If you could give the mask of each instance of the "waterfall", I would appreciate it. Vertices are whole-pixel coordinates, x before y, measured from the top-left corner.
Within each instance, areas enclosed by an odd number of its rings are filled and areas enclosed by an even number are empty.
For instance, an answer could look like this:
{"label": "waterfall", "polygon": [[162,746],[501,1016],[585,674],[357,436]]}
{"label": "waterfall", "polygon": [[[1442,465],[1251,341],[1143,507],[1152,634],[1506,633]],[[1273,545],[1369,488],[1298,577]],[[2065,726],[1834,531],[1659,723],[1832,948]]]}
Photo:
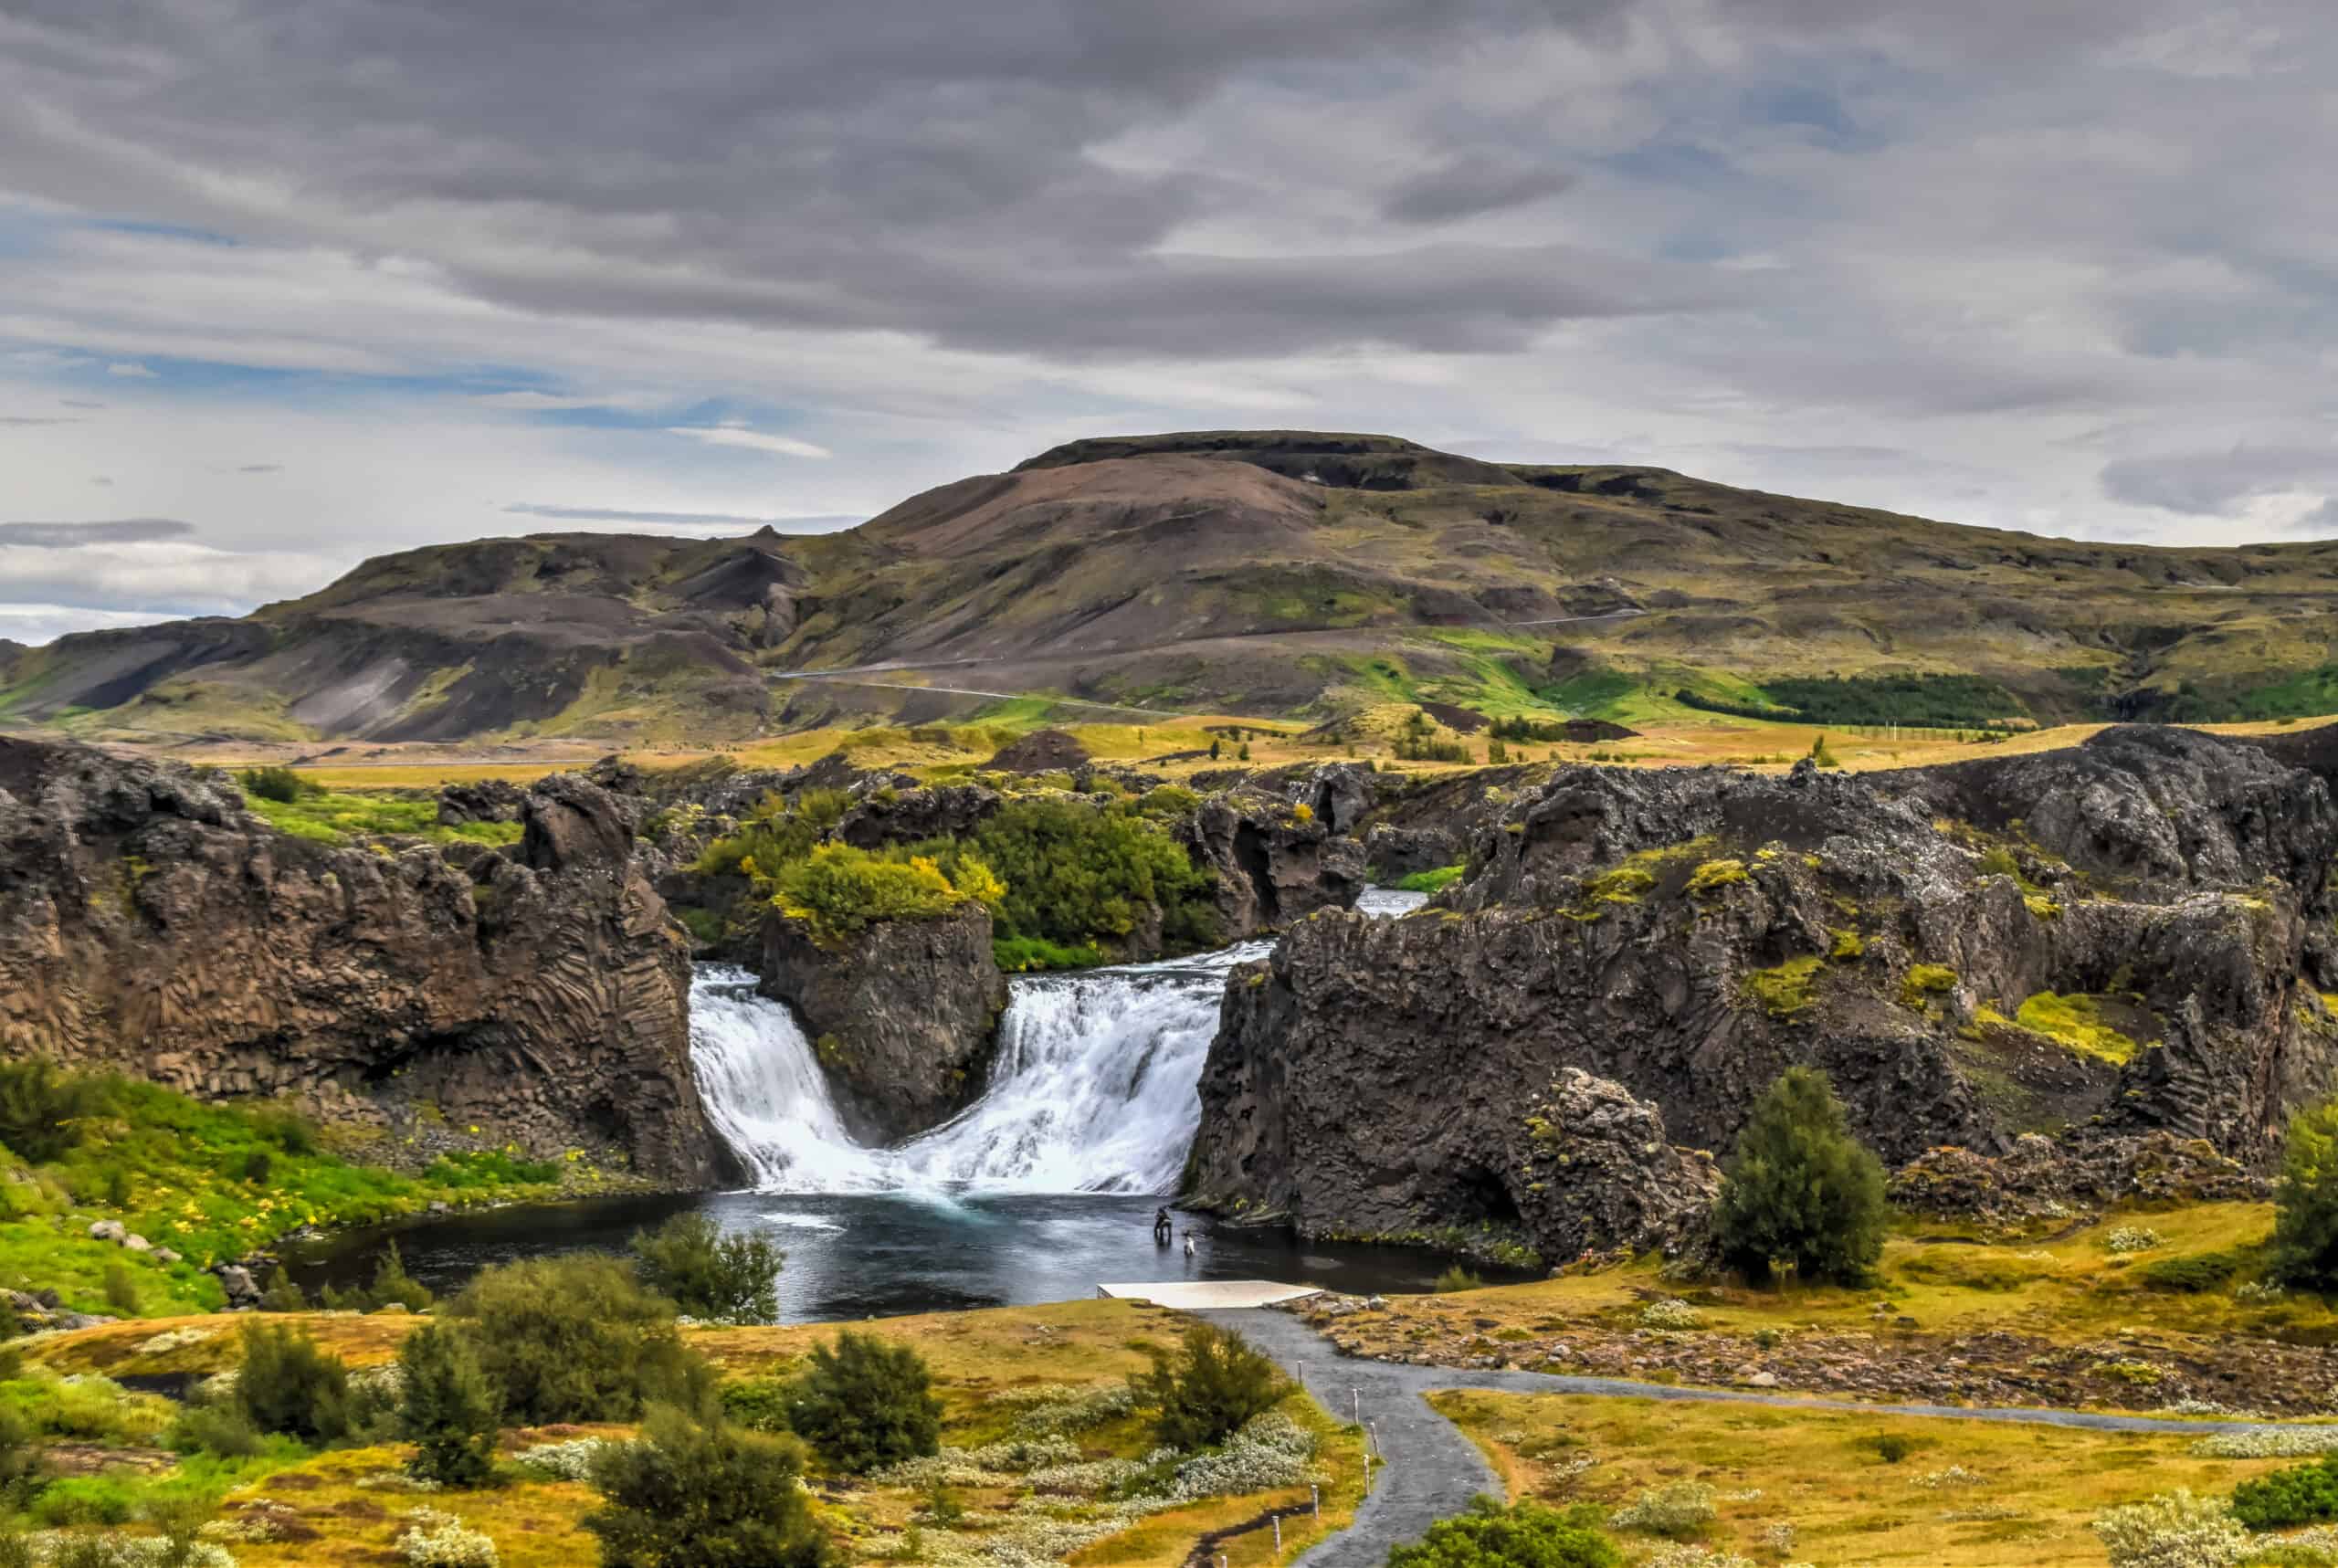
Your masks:
{"label": "waterfall", "polygon": [[[786,1005],[756,994],[754,976],[743,970],[710,964],[698,969],[690,994],[693,1068],[711,1121],[745,1161],[756,1188],[772,1192],[988,1191],[1162,1194],[1174,1189],[1200,1117],[1195,1091],[1216,1024],[1227,970],[1271,952],[1271,942],[1253,942],[1189,958],[1064,974],[1014,977],[987,1093],[956,1118],[895,1148],[869,1148],[849,1139],[812,1048]],[[1358,907],[1377,917],[1417,908],[1420,897],[1372,889]]]}

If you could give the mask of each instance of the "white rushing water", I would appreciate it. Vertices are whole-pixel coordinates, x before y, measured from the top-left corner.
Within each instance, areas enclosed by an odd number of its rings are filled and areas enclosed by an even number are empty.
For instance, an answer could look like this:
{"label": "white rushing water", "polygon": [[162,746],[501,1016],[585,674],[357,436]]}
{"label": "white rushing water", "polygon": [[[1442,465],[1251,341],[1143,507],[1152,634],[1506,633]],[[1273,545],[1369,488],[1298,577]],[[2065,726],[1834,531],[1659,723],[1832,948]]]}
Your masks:
{"label": "white rushing water", "polygon": [[[1200,1118],[1195,1089],[1217,1021],[1227,971],[1271,952],[1271,942],[1254,942],[1185,959],[1012,980],[988,1092],[956,1118],[895,1148],[869,1148],[850,1140],[812,1048],[787,1006],[755,994],[753,975],[741,969],[701,965],[692,984],[691,1041],[695,1073],[711,1121],[747,1163],[756,1188],[774,1192],[963,1191],[1151,1194],[1174,1190]],[[1421,896],[1371,889],[1357,908],[1378,917],[1417,908]]]}

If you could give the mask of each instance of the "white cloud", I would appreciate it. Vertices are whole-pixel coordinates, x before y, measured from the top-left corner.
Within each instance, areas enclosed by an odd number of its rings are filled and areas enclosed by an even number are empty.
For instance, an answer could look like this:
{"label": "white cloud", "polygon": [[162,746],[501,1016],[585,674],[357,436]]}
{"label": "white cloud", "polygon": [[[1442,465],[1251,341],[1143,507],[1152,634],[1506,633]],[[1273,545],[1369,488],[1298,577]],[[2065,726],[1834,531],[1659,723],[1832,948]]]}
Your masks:
{"label": "white cloud", "polygon": [[805,458],[828,458],[834,455],[829,449],[800,439],[728,424],[713,426],[669,426],[668,434],[691,438],[713,446],[737,447]]}
{"label": "white cloud", "polygon": [[470,400],[483,406],[527,412],[574,411],[602,409],[638,409],[657,406],[669,399],[654,394],[617,393],[600,395],[555,395],[533,390],[515,390],[474,395]]}
{"label": "white cloud", "polygon": [[107,365],[107,374],[114,377],[130,378],[154,378],[158,374],[140,363],[118,362]]}
{"label": "white cloud", "polygon": [[0,639],[37,646],[70,633],[147,625],[173,618],[169,614],[152,611],[125,611],[93,609],[79,605],[0,603]]}

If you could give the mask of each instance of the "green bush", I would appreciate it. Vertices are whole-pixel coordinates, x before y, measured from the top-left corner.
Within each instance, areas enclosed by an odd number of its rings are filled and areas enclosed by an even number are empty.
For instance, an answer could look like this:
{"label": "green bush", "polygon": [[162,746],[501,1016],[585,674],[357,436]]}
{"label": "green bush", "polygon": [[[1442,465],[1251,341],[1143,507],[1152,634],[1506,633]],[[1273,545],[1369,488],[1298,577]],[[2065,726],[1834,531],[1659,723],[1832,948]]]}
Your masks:
{"label": "green bush", "polygon": [[395,1241],[392,1240],[377,1263],[374,1275],[367,1291],[368,1304],[372,1309],[397,1303],[414,1311],[424,1311],[435,1303],[435,1295],[428,1288],[407,1273]]}
{"label": "green bush", "polygon": [[450,1326],[426,1322],[406,1337],[400,1347],[399,1364],[403,1373],[399,1421],[402,1434],[417,1446],[408,1469],[416,1478],[449,1487],[479,1487],[490,1479],[501,1406],[466,1334]]}
{"label": "green bush", "polygon": [[1466,866],[1461,863],[1408,874],[1395,882],[1395,889],[1433,895],[1462,879],[1466,873]]}
{"label": "green bush", "polygon": [[310,1443],[328,1443],[343,1436],[350,1426],[350,1391],[347,1369],[340,1360],[321,1350],[306,1331],[299,1326],[256,1321],[246,1323],[241,1332],[242,1358],[234,1394],[237,1408],[254,1428],[263,1433],[279,1433]]}
{"label": "green bush", "polygon": [[1066,947],[1039,937],[995,938],[993,944],[994,960],[1001,971],[1011,973],[1054,970],[1068,970],[1094,967],[1106,962],[1101,951],[1091,945]]}
{"label": "green bush", "polygon": [[1156,1410],[1154,1428],[1160,1442],[1181,1450],[1197,1449],[1225,1441],[1254,1417],[1273,1407],[1289,1390],[1275,1364],[1236,1331],[1205,1323],[1187,1330],[1177,1352],[1153,1352],[1153,1371],[1132,1380],[1140,1403]]}
{"label": "green bush", "polygon": [[41,1450],[36,1444],[31,1424],[13,1407],[0,1405],[0,1512],[22,1503],[40,1489],[46,1464]]}
{"label": "green bush", "polygon": [[1506,1508],[1480,1496],[1466,1513],[1434,1523],[1419,1542],[1391,1547],[1387,1568],[1622,1568],[1625,1559],[1613,1542],[1599,1530],[1596,1510],[1585,1506],[1559,1510],[1529,1500]]}
{"label": "green bush", "polygon": [[45,1058],[30,1058],[0,1062],[0,1142],[28,1163],[49,1163],[79,1146],[85,1137],[80,1120],[104,1110],[106,1082],[84,1075],[65,1073]]}
{"label": "green bush", "polygon": [[227,1458],[248,1458],[264,1452],[267,1445],[264,1437],[236,1403],[190,1405],[181,1411],[166,1436],[166,1446],[182,1454],[206,1453]]}
{"label": "green bush", "polygon": [[785,1252],[762,1232],[744,1232],[725,1237],[711,1218],[700,1211],[675,1215],[655,1232],[636,1233],[631,1244],[637,1271],[645,1285],[674,1300],[685,1311],[698,1317],[735,1323],[768,1323],[777,1317],[776,1282],[785,1260]]}
{"label": "green bush", "polygon": [[2144,1264],[2136,1273],[2149,1289],[2172,1292],[2199,1294],[2221,1289],[2241,1270],[2245,1261],[2240,1255],[2227,1250],[2193,1256],[2164,1258]]}
{"label": "green bush", "polygon": [[103,1277],[103,1295],[108,1305],[118,1314],[124,1317],[136,1317],[140,1311],[140,1300],[136,1282],[127,1266],[119,1260],[107,1263]]}
{"label": "green bush", "polygon": [[766,881],[785,866],[806,858],[827,831],[838,822],[850,803],[849,796],[838,790],[805,791],[792,805],[774,795],[765,795],[737,832],[714,839],[702,853],[692,868],[703,876],[742,875]]}
{"label": "green bush", "polygon": [[2316,1463],[2286,1468],[2238,1484],[2233,1492],[2232,1513],[2248,1529],[2260,1531],[2320,1522],[2338,1518],[2338,1466],[2328,1457]]}
{"label": "green bush", "polygon": [[307,788],[297,773],[289,767],[270,765],[244,770],[238,776],[242,787],[247,795],[280,804],[291,804],[299,800]]}
{"label": "green bush", "polygon": [[2275,1269],[2285,1282],[2322,1291],[2338,1290],[2338,1098],[2299,1110],[2291,1120],[2286,1134],[2281,1172],[2275,1194],[2276,1219],[2271,1245]]}
{"label": "green bush", "polygon": [[1915,1444],[1911,1438],[1900,1434],[1879,1434],[1872,1438],[1870,1445],[1881,1461],[1887,1464],[1898,1464],[1902,1462],[1914,1451]]}
{"label": "green bush", "polygon": [[485,1269],[440,1312],[469,1326],[480,1366],[500,1398],[505,1418],[515,1425],[634,1420],[652,1402],[671,1402],[702,1409],[713,1397],[714,1375],[703,1359],[682,1345],[672,1302],[645,1289],[627,1266],[611,1257],[579,1255],[524,1260]]}
{"label": "green bush", "polygon": [[1470,1290],[1483,1288],[1485,1284],[1483,1279],[1464,1266],[1454,1265],[1448,1267],[1438,1275],[1434,1282],[1433,1289],[1440,1294]]}
{"label": "green bush", "polygon": [[1162,910],[1164,940],[1174,946],[1210,946],[1217,942],[1214,875],[1195,867],[1183,846],[1151,821],[1129,810],[1042,797],[1010,801],[976,828],[964,849],[943,843],[921,847],[940,854],[947,867],[950,855],[972,851],[1006,886],[993,909],[1002,938],[1038,937],[1069,948],[1126,938],[1152,905]]}
{"label": "green bush", "polygon": [[792,1390],[785,1381],[766,1378],[725,1381],[719,1392],[722,1411],[729,1420],[747,1429],[764,1432],[783,1432],[792,1430],[789,1416]]}
{"label": "green bush", "polygon": [[930,1369],[913,1348],[846,1330],[831,1343],[815,1343],[806,1367],[791,1388],[789,1422],[794,1430],[812,1444],[829,1468],[845,1473],[858,1473],[938,1451],[941,1403],[932,1394]]}
{"label": "green bush", "polygon": [[1781,1076],[1756,1103],[1727,1169],[1713,1221],[1714,1237],[1723,1259],[1758,1284],[1783,1260],[1805,1281],[1858,1282],[1867,1278],[1881,1251],[1887,1217],[1884,1176],[1880,1161],[1850,1134],[1845,1113],[1823,1071],[1798,1066]]}
{"label": "green bush", "polygon": [[300,1286],[293,1282],[279,1262],[267,1278],[259,1303],[260,1310],[270,1312],[300,1312],[307,1310],[310,1302]]}
{"label": "green bush", "polygon": [[832,1568],[845,1560],[813,1517],[809,1497],[797,1482],[803,1468],[803,1445],[795,1440],[693,1422],[680,1413],[663,1406],[651,1414],[641,1440],[610,1447],[595,1464],[593,1479],[606,1505],[584,1517],[582,1527],[599,1538],[602,1568]]}
{"label": "green bush", "polygon": [[806,858],[783,867],[774,879],[774,905],[785,915],[806,922],[816,941],[827,945],[843,942],[872,924],[882,921],[933,919],[947,913],[974,895],[974,868],[963,860],[947,875],[930,857],[919,856],[900,859],[839,843],[816,846]]}

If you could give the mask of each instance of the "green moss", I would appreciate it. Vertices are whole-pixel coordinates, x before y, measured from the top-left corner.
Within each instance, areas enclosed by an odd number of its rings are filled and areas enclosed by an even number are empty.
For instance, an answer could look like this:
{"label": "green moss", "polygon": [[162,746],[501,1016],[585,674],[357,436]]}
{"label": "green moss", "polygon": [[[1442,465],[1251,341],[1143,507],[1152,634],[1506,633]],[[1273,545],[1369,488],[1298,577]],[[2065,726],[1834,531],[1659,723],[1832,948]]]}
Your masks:
{"label": "green moss", "polygon": [[522,837],[523,826],[517,822],[472,822],[444,826],[437,821],[436,795],[411,792],[304,792],[297,800],[282,803],[247,793],[247,803],[255,813],[282,833],[314,842],[340,846],[368,836],[408,836],[440,844],[460,842],[493,847],[515,843]]}
{"label": "green moss", "polygon": [[2099,998],[2082,994],[2064,995],[2044,991],[2028,997],[2018,1008],[2015,1021],[2022,1027],[2052,1039],[2080,1054],[2122,1066],[2133,1059],[2138,1042],[2103,1021]]}
{"label": "green moss", "polygon": [[1395,889],[1433,895],[1458,881],[1466,874],[1466,866],[1457,864],[1406,875],[1394,884]]}
{"label": "green moss", "polygon": [[1944,965],[1919,963],[1911,966],[1902,981],[1900,998],[1901,1005],[1920,1012],[1926,1010],[1931,996],[1953,991],[1959,977],[1954,970]]}
{"label": "green moss", "polygon": [[1832,940],[1828,958],[1836,962],[1848,962],[1863,957],[1866,948],[1864,938],[1856,931],[1847,928],[1830,928],[1829,933]]}
{"label": "green moss", "polygon": [[1794,1017],[1816,1004],[1815,984],[1823,961],[1814,955],[1793,959],[1776,966],[1750,973],[1742,983],[1746,998],[1774,1018],[1784,1019]]}
{"label": "green moss", "polygon": [[1687,883],[1687,890],[1692,895],[1750,880],[1743,861],[1732,858],[1707,860],[1697,867]]}

